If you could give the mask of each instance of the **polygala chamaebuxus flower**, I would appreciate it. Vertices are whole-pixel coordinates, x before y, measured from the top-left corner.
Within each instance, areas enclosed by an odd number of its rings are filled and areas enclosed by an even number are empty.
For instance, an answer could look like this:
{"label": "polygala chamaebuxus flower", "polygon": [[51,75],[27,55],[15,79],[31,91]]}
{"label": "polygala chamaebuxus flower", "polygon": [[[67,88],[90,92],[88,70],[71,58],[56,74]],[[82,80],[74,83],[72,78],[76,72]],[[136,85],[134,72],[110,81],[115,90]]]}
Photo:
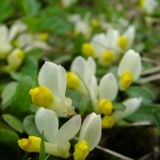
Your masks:
{"label": "polygala chamaebuxus flower", "polygon": [[39,107],[43,107],[60,113],[71,114],[74,112],[74,108],[72,107],[72,103],[71,99],[65,97],[66,85],[66,73],[65,69],[61,66],[50,62],[45,62],[40,71],[38,75],[38,82],[40,86],[33,89],[31,89],[29,93],[32,99],[32,101],[35,105]]}
{"label": "polygala chamaebuxus flower", "polygon": [[2,25],[0,25],[0,59],[1,59],[5,58],[7,54],[11,51],[12,47],[12,46],[9,39],[9,31],[7,27],[8,26]]}
{"label": "polygala chamaebuxus flower", "polygon": [[23,51],[24,50],[22,50],[18,48],[15,49],[10,53],[7,55],[7,62],[8,64],[4,66],[2,66],[0,70],[3,72],[10,73],[8,72],[14,71],[21,65],[24,59],[25,55]]}
{"label": "polygala chamaebuxus flower", "polygon": [[81,127],[79,138],[79,140],[77,144],[75,146],[74,155],[74,159],[77,160],[85,160],[85,159],[89,153],[91,151],[96,147],[99,142],[101,138],[101,119],[100,115],[96,115],[93,111],[93,113],[89,114],[85,119]]}
{"label": "polygala chamaebuxus flower", "polygon": [[130,115],[136,111],[140,106],[142,101],[142,98],[138,98],[134,97],[136,98],[131,98],[126,100],[123,102],[121,103],[125,106],[125,110],[123,111],[119,111],[117,110],[113,112],[111,116],[116,120],[114,121],[117,121],[126,117]]}
{"label": "polygala chamaebuxus flower", "polygon": [[129,26],[127,30],[121,35],[119,35],[118,40],[118,45],[121,50],[125,50],[130,49],[132,45],[135,38],[135,28],[132,24],[131,26]]}
{"label": "polygala chamaebuxus flower", "polygon": [[153,0],[139,0],[140,6],[146,13],[151,14],[155,12],[153,11],[155,11],[157,6],[159,5],[157,1]]}
{"label": "polygala chamaebuxus flower", "polygon": [[[38,109],[38,110],[35,115],[35,120],[36,126],[39,132],[42,133],[43,130],[44,132],[44,136],[46,140],[45,145],[45,150],[47,154],[49,154],[60,157],[64,158],[68,158],[69,156],[70,143],[69,140],[73,138],[76,135],[80,128],[81,124],[81,119],[80,115],[77,115],[72,118],[69,120],[59,129],[58,130],[59,126],[58,118],[55,112],[51,110],[46,109],[42,107],[43,108]],[[33,136],[29,136],[29,138],[27,139],[25,138],[18,140],[19,147],[20,146],[24,151],[29,152],[40,152],[40,146],[41,140],[39,137]]]}
{"label": "polygala chamaebuxus flower", "polygon": [[131,83],[139,78],[142,68],[141,62],[141,58],[139,54],[140,53],[137,53],[133,50],[128,50],[124,55],[121,60],[118,68],[118,74],[120,78],[120,80],[119,85],[121,90],[124,90],[128,88],[131,84]]}
{"label": "polygala chamaebuxus flower", "polygon": [[118,90],[118,85],[116,80],[113,74],[111,73],[107,73],[109,74],[104,75],[100,81],[99,85],[97,84],[97,80],[95,76],[91,76],[89,80],[88,81],[88,88],[92,102],[92,104],[93,108],[96,113],[100,113],[106,115],[110,115],[112,113],[113,107],[112,102],[115,98],[117,96]]}
{"label": "polygala chamaebuxus flower", "polygon": [[83,57],[79,56],[76,58],[75,58],[71,65],[71,72],[67,72],[67,88],[69,88],[80,92],[85,95],[89,95],[87,88],[88,78],[89,80],[90,76],[94,75],[96,71],[96,64],[93,58],[91,57],[89,57],[86,61]]}

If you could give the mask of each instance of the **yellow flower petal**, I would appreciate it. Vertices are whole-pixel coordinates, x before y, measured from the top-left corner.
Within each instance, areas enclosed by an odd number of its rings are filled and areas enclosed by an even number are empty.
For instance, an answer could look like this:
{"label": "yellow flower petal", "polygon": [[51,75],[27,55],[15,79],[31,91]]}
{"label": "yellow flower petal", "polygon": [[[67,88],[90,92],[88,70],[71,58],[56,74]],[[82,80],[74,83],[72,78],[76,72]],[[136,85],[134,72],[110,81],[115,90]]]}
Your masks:
{"label": "yellow flower petal", "polygon": [[19,146],[25,151],[28,152],[39,152],[40,150],[40,145],[41,139],[37,137],[33,136],[29,136],[29,139],[24,138],[19,140],[18,141]]}
{"label": "yellow flower petal", "polygon": [[31,89],[29,92],[30,95],[32,99],[32,101],[36,106],[41,107],[48,108],[53,104],[54,100],[54,98],[50,90],[44,86],[40,86],[34,89]]}
{"label": "yellow flower petal", "polygon": [[85,160],[85,159],[89,153],[90,149],[89,145],[86,141],[82,140],[78,142],[75,146],[74,159],[77,160]]}
{"label": "yellow flower petal", "polygon": [[102,99],[98,104],[98,105],[99,110],[102,114],[109,115],[111,114],[113,109],[112,102],[110,100],[106,99]]}

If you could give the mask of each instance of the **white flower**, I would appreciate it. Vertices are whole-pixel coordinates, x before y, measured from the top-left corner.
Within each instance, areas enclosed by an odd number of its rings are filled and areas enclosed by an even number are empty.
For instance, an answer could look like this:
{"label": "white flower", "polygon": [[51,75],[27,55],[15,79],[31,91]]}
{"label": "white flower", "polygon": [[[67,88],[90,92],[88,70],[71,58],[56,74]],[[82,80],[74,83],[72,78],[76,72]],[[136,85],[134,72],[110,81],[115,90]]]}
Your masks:
{"label": "white flower", "polygon": [[38,81],[40,86],[34,89],[31,89],[30,92],[29,92],[32,98],[33,103],[37,106],[42,107],[53,110],[57,112],[63,113],[72,114],[73,110],[72,103],[71,99],[65,97],[66,85],[66,73],[65,69],[61,66],[59,64],[59,66],[53,63],[49,62],[45,62],[40,71],[38,75]]}
{"label": "white flower", "polygon": [[84,17],[85,18],[81,18],[81,16],[77,14],[72,15],[68,18],[70,22],[74,23],[74,34],[75,36],[79,35],[79,33],[83,34],[86,38],[89,38],[91,35],[92,29],[89,23],[90,13],[86,13]]}
{"label": "white flower", "polygon": [[134,40],[135,38],[135,28],[132,24],[131,26],[129,26],[127,30],[121,35],[119,35],[118,42],[119,48],[122,50],[126,50],[131,48]]}
{"label": "white flower", "polygon": [[[113,41],[111,41],[110,36],[110,31],[108,35],[104,34],[103,33],[94,35],[92,39],[91,40],[90,44],[93,48],[94,53],[93,57],[98,58],[98,63],[102,65],[108,65],[115,60],[116,56],[115,47],[116,41],[114,41],[114,37],[112,34]],[[88,48],[85,49],[88,50]],[[84,50],[83,53],[85,53]]]}
{"label": "white flower", "polygon": [[157,2],[154,0],[140,0],[140,5],[145,12],[149,14],[152,14],[155,10],[158,5],[159,5],[158,2]]}
{"label": "white flower", "polygon": [[7,54],[11,51],[12,47],[12,46],[9,40],[9,32],[7,26],[3,25],[0,25],[0,59],[3,58],[5,58]]}
{"label": "white flower", "polygon": [[15,71],[22,63],[24,59],[24,55],[25,56],[23,51],[21,49],[17,48],[15,49],[10,53],[7,55],[7,60],[8,64],[4,66],[1,67],[1,70],[4,72],[8,73],[12,71]]}
{"label": "white flower", "polygon": [[91,99],[92,101],[92,105],[96,113],[102,113],[106,115],[110,115],[112,111],[113,108],[111,100],[112,101],[113,101],[117,95],[118,91],[118,87],[117,82],[113,74],[111,73],[109,73],[102,77],[102,80],[101,78],[100,82],[98,87],[97,81],[95,77],[96,76],[91,76],[88,82],[88,86],[87,84],[89,90]]}
{"label": "white flower", "polygon": [[136,111],[140,106],[142,101],[142,98],[131,98],[127,100],[122,103],[125,107],[126,107],[124,111],[117,111],[119,110],[114,111],[112,115],[111,115],[115,120],[116,121],[117,121],[126,117],[130,115]]}
{"label": "white flower", "polygon": [[75,58],[71,65],[71,72],[68,72],[67,75],[67,87],[78,91],[86,95],[88,95],[87,84],[88,86],[88,80],[91,76],[95,74],[96,70],[96,64],[93,58],[91,57],[89,57],[86,61],[83,57],[79,56]]}
{"label": "white flower", "polygon": [[[42,108],[41,108],[36,112],[35,117],[35,122],[38,130],[41,134],[43,130],[44,132],[44,136],[47,142],[45,142],[45,149],[46,153],[56,156],[65,158],[69,157],[69,153],[70,145],[69,140],[73,138],[76,135],[80,128],[81,124],[81,119],[80,115],[77,115],[72,118],[68,121],[58,130],[59,126],[58,122],[58,118],[55,112]],[[34,136],[30,136],[29,139],[23,139],[18,141],[20,147],[24,150],[28,152],[39,152],[40,150],[40,138]]]}
{"label": "white flower", "polygon": [[11,27],[9,33],[9,40],[11,41],[19,34],[20,34],[24,32],[28,29],[27,25],[23,23],[23,22],[18,20],[18,21],[15,22]]}
{"label": "white flower", "polygon": [[96,147],[99,142],[101,138],[101,116],[99,115],[94,114],[96,113],[92,113],[86,117],[82,125],[80,132],[79,141],[75,146],[74,159],[77,160],[84,160],[89,153],[91,151]]}
{"label": "white flower", "polygon": [[142,68],[141,62],[141,58],[139,54],[132,50],[128,50],[124,55],[120,62],[118,69],[118,74],[120,77],[120,89],[123,90],[127,89],[131,84],[131,83],[139,78]]}

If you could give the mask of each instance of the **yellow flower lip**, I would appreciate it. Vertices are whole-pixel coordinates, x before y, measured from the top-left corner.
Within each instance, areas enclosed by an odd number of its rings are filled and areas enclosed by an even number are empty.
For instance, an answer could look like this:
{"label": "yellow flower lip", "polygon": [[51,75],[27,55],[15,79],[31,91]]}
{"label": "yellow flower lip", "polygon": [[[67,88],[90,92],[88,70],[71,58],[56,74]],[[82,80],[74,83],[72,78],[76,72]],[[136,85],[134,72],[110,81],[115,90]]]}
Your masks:
{"label": "yellow flower lip", "polygon": [[84,140],[82,140],[78,142],[75,146],[74,159],[77,160],[85,160],[85,159],[89,153],[90,152],[90,148],[88,143]]}
{"label": "yellow flower lip", "polygon": [[38,40],[45,41],[48,39],[49,35],[48,33],[43,32],[41,33],[40,33],[38,38],[40,39]]}
{"label": "yellow flower lip", "polygon": [[29,93],[32,99],[32,101],[36,106],[41,107],[48,108],[53,104],[54,100],[53,94],[52,93],[47,87],[43,86],[40,86],[36,88],[30,90]]}
{"label": "yellow flower lip", "polygon": [[122,36],[120,36],[118,40],[118,44],[121,49],[123,50],[127,49],[127,42],[128,44],[126,37]]}
{"label": "yellow flower lip", "polygon": [[105,128],[103,129],[108,128],[112,128],[115,122],[114,118],[110,116],[104,116],[102,119],[102,128]]}
{"label": "yellow flower lip", "polygon": [[40,150],[40,145],[41,139],[37,137],[33,136],[29,136],[28,140],[27,138],[25,138],[18,140],[18,144],[24,151],[29,152],[39,152]]}
{"label": "yellow flower lip", "polygon": [[17,51],[16,54],[20,59],[21,60],[23,60],[25,55],[24,54],[24,53],[21,49]]}
{"label": "yellow flower lip", "polygon": [[67,88],[74,89],[75,89],[75,90],[79,87],[80,83],[79,79],[77,75],[71,72],[67,72]]}
{"label": "yellow flower lip", "polygon": [[120,76],[120,88],[123,90],[127,89],[131,84],[133,81],[133,77],[131,73],[129,72],[125,72],[121,74],[123,75]]}
{"label": "yellow flower lip", "polygon": [[94,49],[90,43],[84,43],[82,46],[82,53],[87,57],[92,56],[90,57],[94,57],[95,53],[94,54]]}
{"label": "yellow flower lip", "polygon": [[106,115],[110,115],[112,113],[113,107],[112,102],[110,100],[106,99],[102,99],[98,104],[99,111],[103,114]]}
{"label": "yellow flower lip", "polygon": [[103,53],[103,57],[104,61],[108,62],[112,62],[113,58],[113,56],[114,56],[112,51],[110,50],[108,50]]}

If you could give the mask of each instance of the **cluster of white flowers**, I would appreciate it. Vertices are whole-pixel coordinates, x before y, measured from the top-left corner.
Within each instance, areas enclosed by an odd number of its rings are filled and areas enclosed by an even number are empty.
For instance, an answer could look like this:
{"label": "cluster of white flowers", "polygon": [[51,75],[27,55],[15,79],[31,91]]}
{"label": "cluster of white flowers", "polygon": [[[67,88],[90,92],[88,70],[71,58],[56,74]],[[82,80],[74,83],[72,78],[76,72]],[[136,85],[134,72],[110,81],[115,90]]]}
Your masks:
{"label": "cluster of white flowers", "polygon": [[127,30],[122,34],[120,34],[118,30],[111,28],[109,28],[106,34],[104,33],[100,33],[93,36],[89,43],[84,43],[82,46],[82,53],[87,57],[91,56],[97,59],[98,59],[98,63],[105,66],[105,65],[109,65],[113,62],[119,57],[119,53],[122,53],[127,50],[130,49],[133,43],[135,36],[135,27],[133,26],[129,26]]}
{"label": "cluster of white flowers", "polygon": [[21,21],[15,21],[11,27],[10,26],[10,30],[6,25],[0,25],[0,36],[1,34],[0,43],[0,59],[6,59],[8,64],[3,66],[1,66],[0,72],[4,72],[8,73],[12,71],[14,71],[21,65],[23,61],[25,56],[25,52],[30,50],[31,49],[35,48],[34,43],[35,40],[39,41],[46,40],[48,36],[49,35],[45,33],[41,33],[33,34],[29,33],[27,25],[25,24]]}
{"label": "cluster of white flowers", "polygon": [[[38,130],[41,134],[44,130],[44,136],[47,142],[45,142],[46,153],[56,156],[65,158],[69,157],[69,153],[70,145],[69,140],[73,138],[77,133],[80,129],[79,141],[75,146],[74,158],[77,160],[81,159],[81,160],[85,159],[91,150],[93,150],[100,140],[101,136],[101,118],[98,114],[92,113],[86,117],[82,125],[81,124],[81,119],[80,115],[76,115],[68,121],[58,130],[58,118],[56,113],[61,113],[72,116],[74,115],[74,107],[72,107],[72,100],[66,97],[65,98],[66,84],[66,78],[67,78],[65,69],[61,66],[50,62],[45,62],[40,71],[38,77],[39,87],[30,90],[29,94],[31,94],[32,102],[37,106],[42,108],[38,109],[35,115],[35,122]],[[18,141],[20,147],[24,150],[28,152],[40,152],[40,146],[41,138],[33,136],[29,136],[29,140],[24,138]]]}
{"label": "cluster of white flowers", "polygon": [[102,120],[102,127],[105,128],[109,128],[113,126],[115,120],[123,118],[126,117],[134,112],[140,106],[142,99],[138,97],[133,98],[126,100],[122,103],[125,107],[125,111],[118,111],[114,110],[114,106],[112,103],[115,99],[118,93],[118,90],[126,90],[133,82],[139,78],[142,69],[141,66],[141,58],[139,54],[132,50],[128,50],[124,55],[120,61],[117,73],[119,77],[119,82],[117,81],[115,77],[112,73],[108,73],[102,77],[98,86],[97,80],[95,76],[96,67],[96,63],[92,57],[90,57],[86,60],[80,56],[75,59],[72,63],[71,68],[71,72],[67,72],[67,87],[76,91],[80,92],[85,95],[90,96],[92,102],[93,110],[98,114],[102,114],[105,116]]}

